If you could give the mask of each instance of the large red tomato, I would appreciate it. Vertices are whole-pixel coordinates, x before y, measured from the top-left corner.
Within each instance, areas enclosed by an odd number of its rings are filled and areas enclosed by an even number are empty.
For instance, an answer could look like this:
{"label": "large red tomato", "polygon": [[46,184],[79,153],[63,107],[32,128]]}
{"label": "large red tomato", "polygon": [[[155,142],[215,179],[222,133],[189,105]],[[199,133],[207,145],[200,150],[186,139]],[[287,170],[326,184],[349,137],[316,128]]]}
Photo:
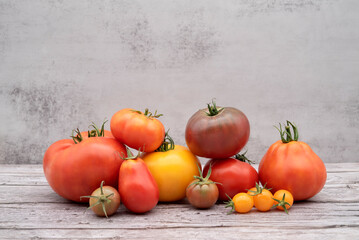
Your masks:
{"label": "large red tomato", "polygon": [[243,112],[235,108],[229,107],[217,108],[214,102],[212,107],[209,103],[208,105],[208,109],[202,109],[196,112],[188,121],[185,132],[186,143],[189,148],[195,155],[208,158],[228,158],[238,153],[244,147],[248,140],[250,133],[250,127],[248,119]]}
{"label": "large red tomato", "polygon": [[70,139],[65,139],[57,141],[50,146],[45,153],[43,161],[43,167],[46,179],[53,190],[61,196],[67,199],[78,202],[85,202],[89,200],[79,198],[82,196],[90,195],[94,190],[98,188],[102,181],[105,181],[107,185],[117,188],[118,182],[118,175],[120,167],[123,161],[121,156],[127,156],[125,146],[110,136],[111,137],[102,137],[110,133],[107,131],[103,131],[102,135],[98,136],[88,137],[86,132],[75,135],[74,140]]}
{"label": "large red tomato", "polygon": [[212,172],[209,180],[219,183],[217,185],[219,192],[219,200],[223,201],[228,200],[228,196],[232,199],[238,192],[247,192],[247,190],[255,186],[258,181],[258,174],[256,170],[248,163],[243,161],[244,155],[238,155],[235,157],[242,158],[241,160],[235,158],[219,159],[212,159],[206,163],[203,171],[203,175],[207,175],[210,165],[212,168]]}
{"label": "large red tomato", "polygon": [[165,135],[165,129],[163,125],[157,118],[163,115],[157,113],[153,114],[146,109],[144,113],[129,108],[125,108],[117,112],[112,116],[110,125],[112,134],[116,139],[130,147],[139,150],[142,152],[152,152],[158,148],[162,143],[164,139]]}
{"label": "large red tomato", "polygon": [[157,184],[155,180],[144,161],[138,157],[134,157],[128,152],[129,159],[125,160],[120,169],[119,176],[119,192],[123,203],[127,209],[133,212],[138,213],[144,213],[149,211],[156,206],[159,200],[159,190]]}
{"label": "large red tomato", "polygon": [[[297,127],[293,124],[288,121],[284,131],[280,128],[280,132],[282,140],[280,140],[271,145],[259,164],[259,178],[261,183],[266,185],[273,193],[281,189],[287,190],[292,193],[295,201],[308,199],[317,194],[323,187],[326,181],[327,174],[325,166],[323,162],[313,151],[308,144],[298,141],[298,134]],[[293,134],[292,134],[289,127],[293,128]]]}

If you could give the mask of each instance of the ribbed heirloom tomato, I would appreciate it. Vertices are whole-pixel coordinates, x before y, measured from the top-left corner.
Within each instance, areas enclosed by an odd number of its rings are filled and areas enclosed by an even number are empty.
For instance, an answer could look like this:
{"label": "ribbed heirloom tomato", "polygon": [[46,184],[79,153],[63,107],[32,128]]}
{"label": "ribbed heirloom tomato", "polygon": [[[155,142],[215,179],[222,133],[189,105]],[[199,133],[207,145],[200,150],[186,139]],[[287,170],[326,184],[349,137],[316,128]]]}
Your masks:
{"label": "ribbed heirloom tomato", "polygon": [[[287,190],[292,193],[295,201],[308,199],[317,194],[323,187],[326,181],[327,174],[325,166],[323,162],[313,151],[308,144],[298,141],[298,131],[296,126],[287,120],[287,124],[283,130],[280,124],[280,130],[281,140],[278,141],[271,145],[259,164],[259,176],[260,182],[270,188],[273,193],[281,189]],[[293,128],[293,133],[289,130]]]}
{"label": "ribbed heirloom tomato", "polygon": [[141,151],[142,152],[151,152],[157,149],[162,143],[164,139],[165,135],[165,129],[162,123],[157,119],[163,114],[157,114],[157,110],[154,115],[146,109],[144,113],[130,108],[126,108],[117,112],[112,116],[110,125],[113,136],[122,143],[130,147]]}
{"label": "ribbed heirloom tomato", "polygon": [[189,120],[186,126],[185,137],[187,145],[194,154],[201,157],[212,158],[228,158],[238,153],[244,147],[248,140],[250,133],[250,127],[249,122],[244,113],[237,109],[232,107],[226,107],[218,108],[213,100],[212,105],[208,104],[208,109],[202,109],[196,112]]}
{"label": "ribbed heirloom tomato", "polygon": [[200,175],[196,164],[200,164],[196,156],[192,153],[184,146],[176,145],[170,137],[166,133],[166,137],[160,148],[154,152],[150,153],[145,153],[142,158],[148,167],[158,185],[159,191],[159,201],[164,202],[171,202],[179,200],[185,197],[187,187],[192,180],[194,175]]}
{"label": "ribbed heirloom tomato", "polygon": [[50,146],[45,153],[43,161],[43,167],[46,179],[53,190],[61,196],[67,199],[78,202],[85,202],[89,200],[79,198],[82,196],[90,195],[97,188],[103,180],[110,186],[117,188],[118,182],[118,172],[123,161],[120,156],[126,154],[126,150],[124,145],[115,140],[109,132],[105,130],[103,124],[100,132],[97,127],[93,125],[96,131],[86,132],[81,132],[77,130],[77,135],[70,139],[65,139],[57,141]]}

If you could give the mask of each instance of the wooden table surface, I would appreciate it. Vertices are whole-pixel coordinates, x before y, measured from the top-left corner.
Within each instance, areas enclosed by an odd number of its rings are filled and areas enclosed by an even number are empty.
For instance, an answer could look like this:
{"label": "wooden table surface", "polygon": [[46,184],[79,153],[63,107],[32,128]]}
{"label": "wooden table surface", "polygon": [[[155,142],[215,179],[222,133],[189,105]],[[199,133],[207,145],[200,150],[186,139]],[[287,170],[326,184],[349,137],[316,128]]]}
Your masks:
{"label": "wooden table surface", "polygon": [[290,210],[288,215],[281,211],[259,212],[253,208],[249,214],[226,214],[228,210],[223,204],[217,204],[209,210],[200,210],[192,208],[185,200],[177,203],[165,204],[161,203],[148,213],[139,215],[128,212],[122,204],[116,214],[107,219],[94,216],[91,210],[86,210],[87,205],[70,202],[60,197],[50,188],[45,179],[41,165],[0,165],[0,239],[101,239],[191,239],[325,239],[359,239],[359,163],[343,163],[339,164],[326,164],[328,175],[326,185],[320,193],[311,199],[303,202],[296,202]]}

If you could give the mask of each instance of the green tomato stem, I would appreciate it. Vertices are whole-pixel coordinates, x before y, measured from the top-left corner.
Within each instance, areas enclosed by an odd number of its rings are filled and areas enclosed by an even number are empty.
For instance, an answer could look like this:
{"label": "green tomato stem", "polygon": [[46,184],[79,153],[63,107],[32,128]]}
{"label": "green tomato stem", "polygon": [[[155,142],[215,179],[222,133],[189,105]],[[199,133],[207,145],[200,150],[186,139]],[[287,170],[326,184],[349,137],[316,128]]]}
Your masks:
{"label": "green tomato stem", "polygon": [[219,114],[224,108],[217,108],[216,104],[213,98],[212,102],[212,106],[211,103],[208,103],[207,105],[208,109],[208,113],[205,113],[209,116],[214,116]]}
{"label": "green tomato stem", "polygon": [[284,130],[282,127],[281,123],[279,123],[279,128],[276,126],[274,126],[279,132],[283,143],[288,143],[292,141],[298,141],[299,136],[297,126],[289,121],[287,119],[286,124],[285,126],[284,124]]}

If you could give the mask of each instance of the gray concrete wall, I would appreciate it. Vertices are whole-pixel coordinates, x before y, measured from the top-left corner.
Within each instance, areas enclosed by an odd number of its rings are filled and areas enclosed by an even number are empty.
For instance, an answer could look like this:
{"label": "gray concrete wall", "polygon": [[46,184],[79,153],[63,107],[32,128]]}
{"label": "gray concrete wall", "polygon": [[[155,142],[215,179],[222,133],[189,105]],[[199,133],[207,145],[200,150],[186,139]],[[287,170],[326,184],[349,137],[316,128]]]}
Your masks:
{"label": "gray concrete wall", "polygon": [[113,113],[122,108],[127,107],[143,110],[147,107],[165,114],[161,119],[178,144],[185,144],[184,131],[188,119],[196,111],[216,97],[218,105],[236,107],[246,114],[251,124],[251,135],[247,146],[249,158],[258,162],[271,144],[280,137],[273,125],[288,119],[296,123],[300,131],[300,139],[310,144],[316,153],[326,162],[349,162],[358,161],[359,127],[359,0],[236,0],[224,1],[202,0],[155,1],[51,0],[0,0],[0,124],[0,163],[41,163],[44,152],[52,142],[69,136],[72,129],[79,127],[85,130],[92,121],[99,123],[105,118],[110,119]]}

